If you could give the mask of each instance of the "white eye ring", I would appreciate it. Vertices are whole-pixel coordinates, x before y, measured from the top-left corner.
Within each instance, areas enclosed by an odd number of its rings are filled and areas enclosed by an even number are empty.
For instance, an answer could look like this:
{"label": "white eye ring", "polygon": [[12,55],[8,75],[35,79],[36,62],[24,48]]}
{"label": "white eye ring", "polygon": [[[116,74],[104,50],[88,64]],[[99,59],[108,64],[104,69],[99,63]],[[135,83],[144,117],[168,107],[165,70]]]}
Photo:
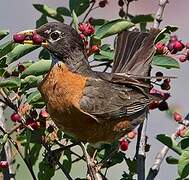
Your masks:
{"label": "white eye ring", "polygon": [[52,32],[51,31],[50,37],[50,41],[55,42],[53,41],[57,41],[62,37],[61,34],[63,34],[59,31],[57,30]]}

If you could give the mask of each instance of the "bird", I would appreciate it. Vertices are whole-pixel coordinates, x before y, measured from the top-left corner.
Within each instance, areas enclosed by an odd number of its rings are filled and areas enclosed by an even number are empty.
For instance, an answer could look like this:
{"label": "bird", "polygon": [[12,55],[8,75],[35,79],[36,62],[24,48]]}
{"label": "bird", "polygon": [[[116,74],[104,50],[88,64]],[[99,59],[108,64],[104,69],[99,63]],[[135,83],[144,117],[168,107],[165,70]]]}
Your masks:
{"label": "bird", "polygon": [[[41,45],[48,50],[52,57],[52,65],[49,71],[44,77],[38,88],[46,104],[48,112],[51,118],[60,130],[78,140],[78,141],[87,142],[94,145],[106,143],[111,143],[117,140],[127,134],[144,121],[148,114],[149,110],[148,106],[152,102],[160,98],[149,93],[151,85],[149,80],[152,60],[156,50],[154,42],[160,30],[152,28],[149,32],[145,32],[125,30],[119,33],[115,40],[115,51],[112,68],[111,72],[100,72],[92,70],[89,63],[86,50],[78,32],[72,27],[61,22],[50,22],[34,30],[19,32],[29,36],[37,34],[44,40],[37,45]],[[29,41],[33,43],[32,38]],[[27,39],[24,43],[29,42]]]}

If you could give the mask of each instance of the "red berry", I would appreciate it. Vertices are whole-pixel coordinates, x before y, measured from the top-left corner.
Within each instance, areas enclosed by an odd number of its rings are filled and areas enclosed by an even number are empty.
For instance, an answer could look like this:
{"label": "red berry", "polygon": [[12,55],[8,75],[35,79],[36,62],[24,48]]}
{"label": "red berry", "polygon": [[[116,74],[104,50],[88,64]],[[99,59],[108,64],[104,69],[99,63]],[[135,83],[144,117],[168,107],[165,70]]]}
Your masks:
{"label": "red berry", "polygon": [[175,121],[178,122],[182,121],[183,117],[182,119],[182,115],[176,112],[174,112],[173,116]]}
{"label": "red berry", "polygon": [[173,45],[173,48],[178,51],[182,51],[182,50],[185,46],[184,45],[181,41],[175,41]]}
{"label": "red berry", "polygon": [[159,54],[163,54],[164,52],[165,44],[161,42],[158,42],[156,45],[156,53]]}
{"label": "red berry", "polygon": [[44,109],[40,111],[40,116],[43,118],[47,118],[49,115],[47,111],[47,110]]}
{"label": "red berry", "polygon": [[14,34],[13,37],[14,42],[17,43],[22,43],[25,39],[25,35],[23,34]]}
{"label": "red berry", "polygon": [[91,52],[95,53],[100,51],[99,50],[99,49],[97,45],[93,45],[91,48]]}
{"label": "red berry", "polygon": [[0,169],[4,169],[9,167],[7,166],[9,166],[7,161],[0,161]]}
{"label": "red berry", "polygon": [[11,120],[14,122],[20,122],[21,120],[21,116],[17,113],[16,112],[11,115]]}
{"label": "red berry", "polygon": [[39,128],[39,124],[33,119],[27,119],[26,125],[32,126],[31,127],[35,130],[37,130]]}
{"label": "red berry", "polygon": [[121,140],[120,143],[120,149],[123,151],[127,151],[129,145],[128,141],[124,139],[125,140]]}
{"label": "red berry", "polygon": [[88,21],[92,26],[94,23],[94,18],[92,17],[91,16],[88,20]]}
{"label": "red berry", "polygon": [[154,109],[158,108],[159,104],[159,102],[157,101],[153,101],[153,102],[149,104],[149,108],[150,110],[154,110]]}
{"label": "red berry", "polygon": [[94,34],[95,30],[93,26],[89,23],[80,23],[79,26],[79,31],[81,31],[83,35],[84,34],[86,36],[92,36],[90,35]]}
{"label": "red berry", "polygon": [[34,44],[38,44],[38,45],[42,43],[43,39],[42,38],[39,34],[34,33],[32,39],[34,43]]}
{"label": "red berry", "polygon": [[177,50],[173,48],[174,44],[175,43],[170,41],[167,45],[168,50],[172,53],[170,54],[176,54],[177,52]]}
{"label": "red berry", "polygon": [[79,34],[81,39],[84,39],[85,37],[85,35],[81,33]]}
{"label": "red berry", "polygon": [[167,83],[163,82],[161,85],[161,89],[164,90],[170,90],[171,87],[169,83]]}
{"label": "red berry", "polygon": [[119,0],[118,3],[118,5],[122,7],[124,5],[124,1],[123,0]]}
{"label": "red berry", "polygon": [[185,46],[188,50],[189,48],[189,42],[187,42]]}
{"label": "red berry", "polygon": [[168,105],[166,101],[163,101],[159,103],[158,109],[161,111],[169,110],[168,109]]}
{"label": "red berry", "polygon": [[179,57],[179,61],[181,62],[185,62],[187,60],[187,56],[185,55],[183,55]]}
{"label": "red berry", "polygon": [[130,139],[134,139],[137,134],[138,133],[134,130],[130,132],[127,134],[127,137]]}
{"label": "red berry", "polygon": [[[155,76],[158,77],[163,77],[163,73],[159,71],[160,72],[156,72]],[[159,81],[163,80],[161,78],[157,79],[159,78],[155,79],[158,81]]]}
{"label": "red berry", "polygon": [[178,41],[178,37],[175,35],[174,35],[170,37],[170,42],[173,42]]}

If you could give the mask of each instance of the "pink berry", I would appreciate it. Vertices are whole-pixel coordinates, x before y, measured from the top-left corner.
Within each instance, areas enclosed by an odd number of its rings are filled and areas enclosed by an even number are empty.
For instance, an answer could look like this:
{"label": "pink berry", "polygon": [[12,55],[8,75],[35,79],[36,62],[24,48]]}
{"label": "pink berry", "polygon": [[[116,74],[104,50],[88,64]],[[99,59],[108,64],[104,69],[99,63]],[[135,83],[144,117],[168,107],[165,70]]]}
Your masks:
{"label": "pink berry", "polygon": [[97,45],[93,45],[91,48],[91,52],[95,53],[100,51],[99,50],[99,49]]}
{"label": "pink berry", "polygon": [[47,118],[49,115],[46,109],[44,109],[40,111],[40,116],[43,118]]}
{"label": "pink berry", "polygon": [[38,45],[42,43],[43,40],[41,36],[40,35],[35,33],[35,35],[34,33],[32,39],[34,43],[34,44],[38,44]]}
{"label": "pink berry", "polygon": [[121,140],[120,143],[120,149],[123,151],[127,151],[128,149],[129,144],[127,140],[123,139],[125,140]]}
{"label": "pink berry", "polygon": [[189,42],[187,42],[185,46],[188,50],[189,48]]}
{"label": "pink berry", "polygon": [[14,34],[13,37],[14,42],[17,43],[22,43],[25,39],[25,35],[23,34]]}
{"label": "pink berry", "polygon": [[93,26],[89,23],[80,23],[79,26],[79,31],[82,31],[80,32],[86,36],[92,36],[90,35],[94,34],[95,30]]}
{"label": "pink berry", "polygon": [[181,62],[185,62],[187,60],[187,56],[185,55],[183,55],[179,57],[179,61]]}
{"label": "pink berry", "polygon": [[178,37],[175,35],[174,35],[170,37],[170,41],[173,42],[178,41]]}
{"label": "pink berry", "polygon": [[17,113],[16,112],[11,115],[11,120],[14,122],[20,122],[21,120],[21,116]]}
{"label": "pink berry", "polygon": [[135,130],[132,131],[127,134],[128,139],[129,138],[130,139],[134,139],[136,137],[137,133]]}
{"label": "pink berry", "polygon": [[173,116],[176,122],[178,122],[182,121],[183,117],[182,119],[182,115],[176,112],[174,112]]}
{"label": "pink berry", "polygon": [[9,166],[7,161],[0,161],[0,169],[4,169],[9,167],[7,166]]}
{"label": "pink berry", "polygon": [[81,33],[82,34],[79,34],[81,39],[84,39],[85,37],[85,35]]}
{"label": "pink berry", "polygon": [[165,44],[161,42],[158,42],[156,45],[156,53],[161,54],[165,53],[164,52]]}
{"label": "pink berry", "polygon": [[182,50],[185,46],[184,45],[181,41],[175,41],[173,45],[173,48],[178,51],[182,51]]}

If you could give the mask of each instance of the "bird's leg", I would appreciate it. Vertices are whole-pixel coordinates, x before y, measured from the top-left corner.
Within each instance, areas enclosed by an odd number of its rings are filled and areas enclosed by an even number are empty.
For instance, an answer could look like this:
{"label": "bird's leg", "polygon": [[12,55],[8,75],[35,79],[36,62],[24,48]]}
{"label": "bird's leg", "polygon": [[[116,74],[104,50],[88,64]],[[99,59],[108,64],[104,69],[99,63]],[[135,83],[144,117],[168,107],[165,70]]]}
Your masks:
{"label": "bird's leg", "polygon": [[100,170],[107,162],[109,160],[118,152],[119,148],[120,147],[117,147],[111,151],[106,157],[97,164],[96,165],[97,169]]}
{"label": "bird's leg", "polygon": [[91,180],[102,180],[102,179],[99,173],[97,173],[97,170],[94,164],[91,160],[91,158],[88,153],[84,144],[81,142],[80,145],[84,154],[88,169],[89,175],[88,179]]}

